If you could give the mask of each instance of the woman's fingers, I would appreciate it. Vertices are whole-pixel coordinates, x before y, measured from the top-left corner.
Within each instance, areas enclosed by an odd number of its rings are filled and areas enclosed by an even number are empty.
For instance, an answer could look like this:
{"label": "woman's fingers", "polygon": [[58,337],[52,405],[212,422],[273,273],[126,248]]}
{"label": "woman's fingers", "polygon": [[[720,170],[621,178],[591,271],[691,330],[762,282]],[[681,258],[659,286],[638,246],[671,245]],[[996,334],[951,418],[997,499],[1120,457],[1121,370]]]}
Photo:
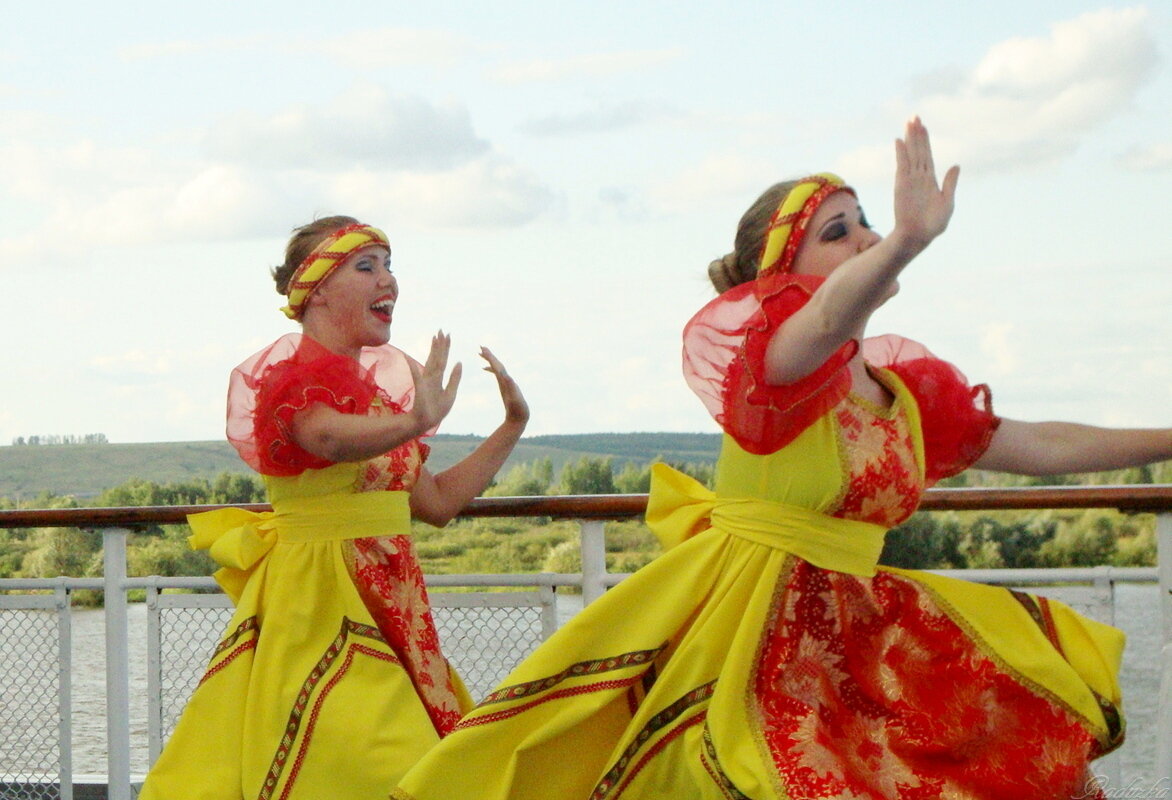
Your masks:
{"label": "woman's fingers", "polygon": [[438,367],[441,373],[446,365],[450,349],[450,335],[444,334],[441,329],[437,334],[433,336],[428,358],[428,364],[433,367]]}
{"label": "woman's fingers", "polygon": [[953,200],[958,181],[960,170],[959,165],[954,165],[946,172],[942,186],[942,192],[951,204]]}
{"label": "woman's fingers", "polygon": [[444,389],[444,394],[450,396],[453,401],[462,376],[462,364],[458,361],[453,367],[450,373],[447,384]]}
{"label": "woman's fingers", "polygon": [[496,378],[506,412],[506,419],[522,422],[527,422],[529,415],[528,406],[520,389],[513,378],[509,375],[502,362],[486,347],[481,347],[480,355],[489,364],[483,369],[493,374]]}
{"label": "woman's fingers", "polygon": [[480,350],[480,356],[488,362],[488,366],[483,369],[492,373],[500,377],[507,377],[507,372],[504,366],[496,356],[486,347],[482,346]]}

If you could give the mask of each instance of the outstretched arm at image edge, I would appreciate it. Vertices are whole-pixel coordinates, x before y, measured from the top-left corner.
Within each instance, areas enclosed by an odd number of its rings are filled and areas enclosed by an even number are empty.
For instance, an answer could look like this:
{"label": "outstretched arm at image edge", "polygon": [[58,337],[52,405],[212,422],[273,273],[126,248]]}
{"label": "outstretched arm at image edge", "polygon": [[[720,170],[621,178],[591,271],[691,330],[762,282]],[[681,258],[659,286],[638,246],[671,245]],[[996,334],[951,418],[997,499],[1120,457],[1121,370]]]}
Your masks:
{"label": "outstretched arm at image edge", "polygon": [[1172,459],[1172,429],[1115,429],[1065,422],[1027,422],[1003,419],[984,454],[973,464],[975,468],[1029,475],[1051,475],[1119,469]]}

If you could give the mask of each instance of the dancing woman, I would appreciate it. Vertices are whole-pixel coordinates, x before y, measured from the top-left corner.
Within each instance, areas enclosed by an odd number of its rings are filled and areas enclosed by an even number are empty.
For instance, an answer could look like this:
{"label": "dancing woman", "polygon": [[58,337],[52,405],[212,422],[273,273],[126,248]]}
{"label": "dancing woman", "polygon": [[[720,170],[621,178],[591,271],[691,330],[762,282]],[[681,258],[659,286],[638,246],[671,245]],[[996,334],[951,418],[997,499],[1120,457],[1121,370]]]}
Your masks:
{"label": "dancing woman", "polygon": [[245,461],[262,475],[274,512],[261,515],[231,508],[190,516],[193,547],[206,548],[222,567],[215,576],[237,606],[229,627],[160,758],[149,773],[140,797],[193,800],[382,798],[403,772],[452,728],[471,704],[465,689],[442,655],[410,533],[411,517],[442,526],[485,488],[520,438],[529,410],[518,387],[489,349],[480,352],[499,384],[506,420],[467,458],[435,476],[425,466],[429,448],[423,441],[452,408],[460,378],[459,363],[445,382],[450,339],[438,333],[422,366],[388,343],[391,319],[399,294],[385,233],[348,217],[326,217],[295,230],[283,266],[273,271],[278,291],[289,298],[283,312],[302,326],[249,358],[231,373],[227,435]]}
{"label": "dancing woman", "polygon": [[969,466],[1041,474],[1115,468],[1172,457],[1172,430],[1112,430],[1061,423],[1024,423],[994,416],[988,392],[914,342],[894,336],[863,340],[870,315],[897,291],[900,272],[948,225],[958,176],[954,167],[938,185],[927,133],[917,118],[896,145],[895,230],[883,239],[867,225],[854,192],[831,174],[816,175],[772,187],[743,217],[734,252],[709,267],[719,296],[694,315],[684,331],[684,376],[725,432],[713,492],[661,464],[655,467],[647,517],[665,547],[665,553],[584,610],[522,664],[409,773],[392,796],[400,800],[690,799],[881,798],[1063,798],[1096,796],[1087,765],[1122,742],[1118,670],[1124,635],[1041,597],[877,564],[886,531],[913,514],[926,487]]}

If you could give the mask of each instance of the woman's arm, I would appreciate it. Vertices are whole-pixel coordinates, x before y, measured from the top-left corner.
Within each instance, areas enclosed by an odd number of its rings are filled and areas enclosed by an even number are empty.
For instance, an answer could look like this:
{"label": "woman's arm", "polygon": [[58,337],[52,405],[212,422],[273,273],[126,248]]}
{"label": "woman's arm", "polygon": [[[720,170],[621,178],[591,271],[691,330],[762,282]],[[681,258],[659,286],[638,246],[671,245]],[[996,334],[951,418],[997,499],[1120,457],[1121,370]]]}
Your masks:
{"label": "woman's arm", "polygon": [[972,465],[976,468],[1030,475],[1050,475],[1118,469],[1172,459],[1172,429],[1114,429],[1064,422],[1026,422],[1004,419],[995,432],[985,453]]}
{"label": "woman's arm", "polygon": [[[860,335],[873,312],[895,292],[897,279],[902,270],[946,228],[952,214],[959,169],[955,165],[946,172],[942,186],[938,187],[928,133],[918,117],[908,123],[904,140],[896,140],[896,175],[894,196],[895,228],[889,236],[846,260],[833,271],[807,304],[781,326],[770,341],[766,354],[766,379],[769,384],[784,385],[795,382],[815,371],[847,341]],[[817,246],[817,242],[807,240],[801,247]]]}
{"label": "woman's arm", "polygon": [[293,415],[291,436],[297,445],[311,454],[333,462],[361,461],[383,454],[435,427],[449,412],[454,402],[461,375],[461,364],[455,364],[445,387],[443,382],[450,346],[450,337],[441,331],[433,339],[426,363],[421,367],[413,362],[409,362],[415,386],[415,396],[411,410],[403,414],[385,415],[345,414],[318,402]]}
{"label": "woman's arm", "polygon": [[475,497],[485,489],[502,466],[524,431],[529,418],[529,408],[519,388],[498,359],[486,348],[481,348],[481,356],[489,363],[485,370],[495,375],[505,409],[505,421],[470,454],[450,468],[436,475],[423,469],[411,493],[410,502],[413,515],[426,523],[441,527],[449,522]]}

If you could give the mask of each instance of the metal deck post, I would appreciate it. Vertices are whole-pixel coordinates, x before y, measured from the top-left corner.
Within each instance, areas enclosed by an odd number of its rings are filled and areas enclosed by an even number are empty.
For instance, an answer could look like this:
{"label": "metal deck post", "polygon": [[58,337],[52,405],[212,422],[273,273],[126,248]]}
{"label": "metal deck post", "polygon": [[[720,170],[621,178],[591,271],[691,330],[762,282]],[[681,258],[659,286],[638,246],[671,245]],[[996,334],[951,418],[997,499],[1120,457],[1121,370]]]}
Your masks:
{"label": "metal deck post", "polygon": [[130,755],[129,647],[128,601],[125,589],[127,570],[126,554],[129,531],[123,528],[103,528],[104,550],[104,598],[105,618],[108,768],[108,800],[131,800]]}

